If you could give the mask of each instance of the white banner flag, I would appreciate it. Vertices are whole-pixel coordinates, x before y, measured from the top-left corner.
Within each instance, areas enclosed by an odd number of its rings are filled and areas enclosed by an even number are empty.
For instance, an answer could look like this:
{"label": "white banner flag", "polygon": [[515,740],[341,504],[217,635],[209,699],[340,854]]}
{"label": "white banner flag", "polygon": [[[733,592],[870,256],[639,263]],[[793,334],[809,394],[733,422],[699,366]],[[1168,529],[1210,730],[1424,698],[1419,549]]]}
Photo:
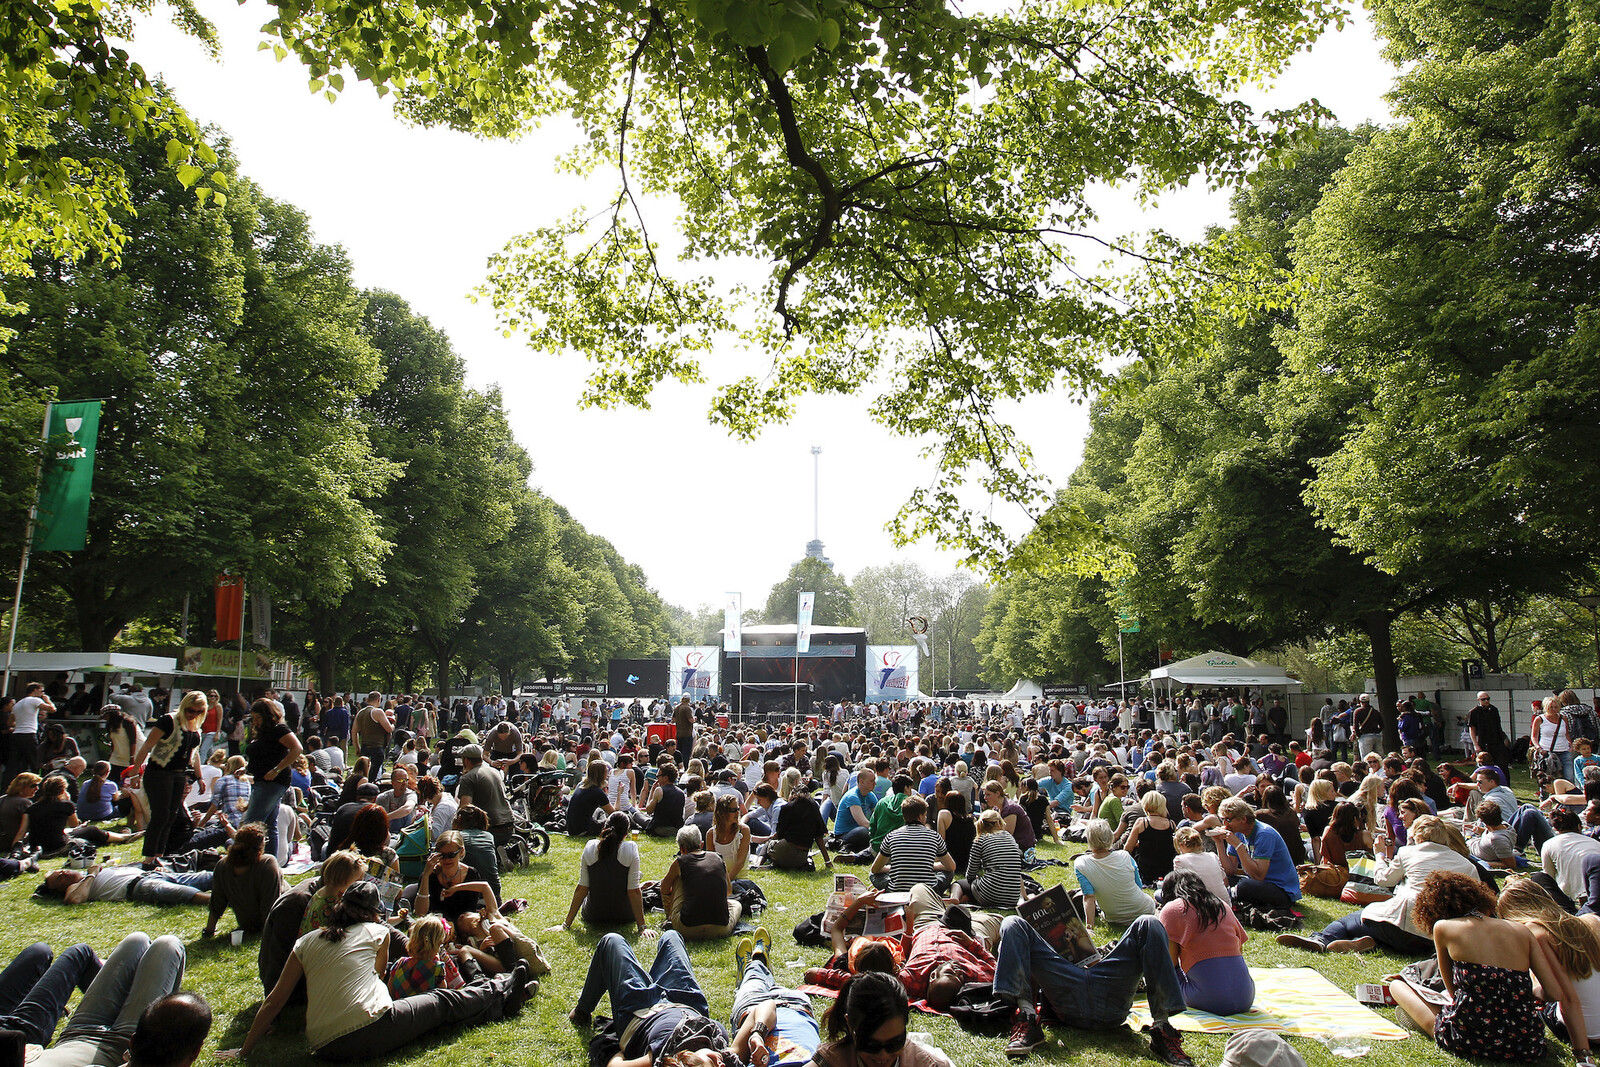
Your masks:
{"label": "white banner flag", "polygon": [[742,593],[728,593],[725,608],[725,619],[723,633],[723,650],[737,653],[742,648]]}
{"label": "white banner flag", "polygon": [[809,651],[815,595],[815,592],[799,592],[798,600],[797,654],[803,654]]}
{"label": "white banner flag", "polygon": [[669,698],[675,702],[685,694],[693,701],[708,701],[719,696],[720,663],[718,646],[674,646],[669,649]]}
{"label": "white banner flag", "polygon": [[868,675],[866,682],[866,699],[869,704],[884,701],[904,701],[919,691],[919,661],[916,646],[883,646],[869,645],[867,649]]}
{"label": "white banner flag", "polygon": [[259,648],[270,648],[272,643],[271,632],[271,598],[265,595],[255,594],[250,597],[252,616],[253,630],[252,639]]}

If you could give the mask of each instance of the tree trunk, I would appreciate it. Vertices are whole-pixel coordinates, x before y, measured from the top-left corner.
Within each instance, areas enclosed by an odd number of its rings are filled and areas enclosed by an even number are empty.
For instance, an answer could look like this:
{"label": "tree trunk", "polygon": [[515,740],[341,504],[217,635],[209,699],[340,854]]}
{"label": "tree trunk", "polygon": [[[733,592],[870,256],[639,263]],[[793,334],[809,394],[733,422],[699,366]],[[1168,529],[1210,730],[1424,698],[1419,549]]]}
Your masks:
{"label": "tree trunk", "polygon": [[1385,749],[1397,751],[1400,746],[1395,708],[1398,698],[1397,672],[1392,645],[1392,615],[1385,611],[1373,611],[1362,616],[1362,625],[1371,643],[1376,693],[1372,698],[1383,716]]}
{"label": "tree trunk", "polygon": [[332,649],[318,649],[315,659],[319,692],[326,694],[338,693],[336,674],[336,659]]}
{"label": "tree trunk", "polygon": [[499,679],[501,692],[503,696],[510,698],[515,691],[515,681],[517,672],[514,666],[507,664],[494,668]]}
{"label": "tree trunk", "polygon": [[435,665],[435,680],[438,691],[438,700],[442,708],[447,704],[451,688],[450,679],[450,664],[451,658],[448,653],[441,654]]}

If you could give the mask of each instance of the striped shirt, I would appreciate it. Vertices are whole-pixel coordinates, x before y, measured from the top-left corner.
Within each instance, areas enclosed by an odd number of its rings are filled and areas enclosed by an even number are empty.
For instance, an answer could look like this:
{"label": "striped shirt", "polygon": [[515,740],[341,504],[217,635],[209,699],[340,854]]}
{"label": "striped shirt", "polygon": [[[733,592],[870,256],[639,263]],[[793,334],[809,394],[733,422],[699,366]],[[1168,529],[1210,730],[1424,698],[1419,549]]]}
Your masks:
{"label": "striped shirt", "polygon": [[1021,851],[1014,837],[1003,831],[979,834],[972,844],[965,876],[972,887],[977,905],[988,908],[1010,909],[1017,905],[1022,886]]}
{"label": "striped shirt", "polygon": [[941,857],[948,855],[948,848],[942,836],[935,830],[923,823],[904,825],[890,832],[883,841],[881,854],[889,860],[889,891],[904,892],[919,884],[932,885],[935,879],[935,862]]}

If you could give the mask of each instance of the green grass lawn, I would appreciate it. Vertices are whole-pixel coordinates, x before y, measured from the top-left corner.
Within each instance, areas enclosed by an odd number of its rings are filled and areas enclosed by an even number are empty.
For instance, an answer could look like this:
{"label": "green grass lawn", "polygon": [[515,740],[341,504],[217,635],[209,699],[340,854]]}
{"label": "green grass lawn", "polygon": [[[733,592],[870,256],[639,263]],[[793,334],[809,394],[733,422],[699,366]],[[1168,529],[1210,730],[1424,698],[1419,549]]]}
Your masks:
{"label": "green grass lawn", "polygon": [[[570,933],[542,932],[565,917],[582,844],[558,836],[549,855],[505,879],[506,895],[526,897],[532,905],[517,921],[542,942],[555,968],[519,1018],[475,1030],[448,1030],[387,1060],[396,1064],[436,1064],[444,1055],[459,1063],[583,1064],[587,1039],[565,1020],[577,997],[597,934],[579,927]],[[206,913],[201,907],[160,908],[135,904],[93,904],[71,909],[29,898],[39,878],[26,876],[0,887],[6,921],[0,929],[0,950],[6,960],[31,941],[45,940],[57,948],[86,940],[104,956],[126,932],[174,933],[189,946],[187,987],[205,994],[216,1013],[211,1048],[238,1047],[263,996],[256,975],[256,944],[253,938],[237,949],[230,944],[231,918],[223,918],[217,939],[200,941]],[[827,951],[800,947],[792,940],[792,925],[823,907],[830,882],[827,873],[756,872],[771,904],[761,920],[774,932],[774,968],[781,981],[799,982],[800,966],[822,965]],[[1245,954],[1254,966],[1314,967],[1341,989],[1398,970],[1404,961],[1380,952],[1357,957],[1316,955],[1279,947],[1268,933],[1254,932]],[[1033,1060],[1099,1067],[1131,1060],[1152,1063],[1143,1038],[1126,1029],[1108,1034],[1058,1028]],[[943,1016],[913,1015],[912,1031],[926,1031],[956,1064],[1004,1064],[1003,1039],[969,1035]],[[725,1020],[731,1006],[735,978],[729,941],[689,944],[695,970],[716,1014]],[[303,1008],[290,1008],[250,1061],[269,1064],[300,1064],[309,1060],[303,1033]],[[1378,1067],[1458,1062],[1426,1039],[1414,1035],[1401,1042],[1373,1042],[1364,1061]],[[670,841],[640,839],[646,878],[660,878],[673,855]],[[1221,1061],[1224,1039],[1185,1035],[1186,1047],[1198,1064],[1213,1067]],[[1310,930],[1351,909],[1336,902],[1308,898],[1302,907]],[[1313,1067],[1337,1061],[1317,1040],[1296,1037],[1292,1042]],[[1083,847],[1044,845],[1043,856],[1066,859]],[[1047,886],[1070,874],[1065,868],[1044,868],[1042,880]],[[637,949],[647,966],[653,955],[653,943],[641,943]],[[1565,1046],[1553,1045],[1563,1059],[1571,1060]],[[111,854],[131,855],[131,848],[110,849]]]}

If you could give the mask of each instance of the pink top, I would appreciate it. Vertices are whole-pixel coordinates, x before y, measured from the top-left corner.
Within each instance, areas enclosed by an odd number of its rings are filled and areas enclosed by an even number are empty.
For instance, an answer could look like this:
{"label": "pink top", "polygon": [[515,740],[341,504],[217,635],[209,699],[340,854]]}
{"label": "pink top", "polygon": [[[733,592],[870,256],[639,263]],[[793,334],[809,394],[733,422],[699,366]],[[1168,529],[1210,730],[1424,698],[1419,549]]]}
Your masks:
{"label": "pink top", "polygon": [[1187,971],[1206,959],[1242,955],[1241,949],[1249,937],[1230,909],[1224,909],[1220,921],[1212,927],[1202,927],[1198,913],[1185,901],[1177,900],[1164,905],[1158,914],[1170,941],[1179,948],[1179,966]]}

